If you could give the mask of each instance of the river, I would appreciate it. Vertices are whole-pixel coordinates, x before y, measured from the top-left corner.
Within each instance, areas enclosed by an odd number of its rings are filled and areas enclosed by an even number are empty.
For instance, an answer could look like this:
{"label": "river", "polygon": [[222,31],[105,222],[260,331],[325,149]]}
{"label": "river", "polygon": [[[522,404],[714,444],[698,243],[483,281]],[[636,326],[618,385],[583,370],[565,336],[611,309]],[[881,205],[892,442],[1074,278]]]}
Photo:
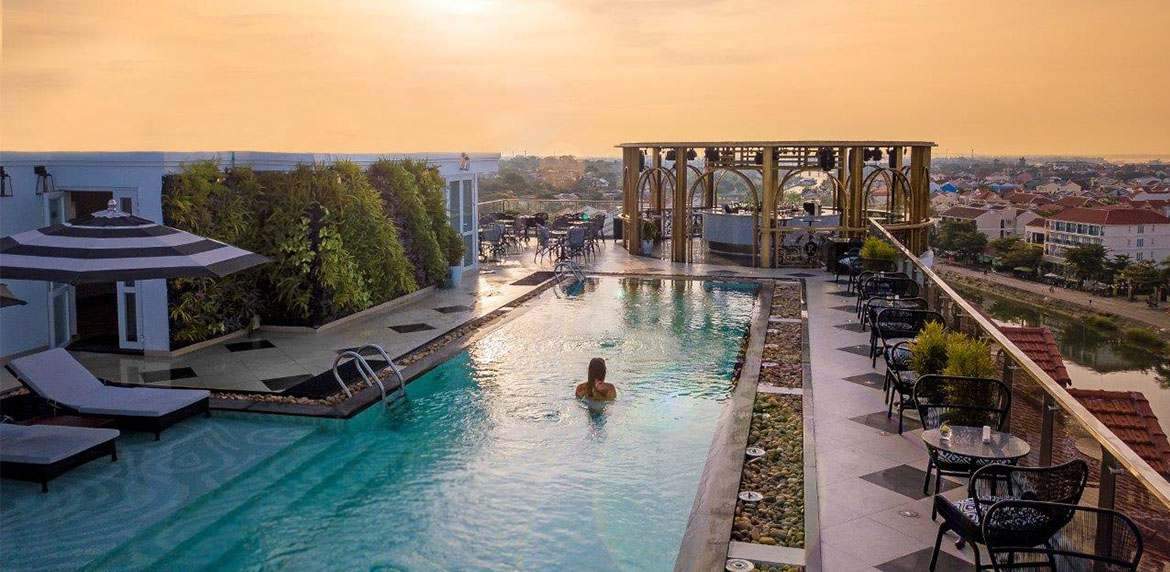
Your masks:
{"label": "river", "polygon": [[1035,305],[967,288],[960,288],[960,293],[970,301],[977,304],[1000,325],[1048,326],[1056,338],[1073,386],[1078,388],[1139,391],[1147,398],[1163,429],[1170,435],[1170,359],[1119,340],[1118,335],[1089,328],[1083,323],[1067,317],[1046,312]]}

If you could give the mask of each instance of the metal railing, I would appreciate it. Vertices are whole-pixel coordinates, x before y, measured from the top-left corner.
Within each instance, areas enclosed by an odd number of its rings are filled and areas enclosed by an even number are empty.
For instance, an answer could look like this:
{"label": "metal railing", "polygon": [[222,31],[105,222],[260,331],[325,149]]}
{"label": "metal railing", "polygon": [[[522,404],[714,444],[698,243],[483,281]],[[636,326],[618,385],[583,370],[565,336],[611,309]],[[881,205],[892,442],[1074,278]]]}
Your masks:
{"label": "metal railing", "polygon": [[900,253],[899,268],[918,282],[931,308],[945,316],[949,327],[988,341],[996,346],[1004,380],[1013,388],[1012,409],[1008,423],[1011,432],[1029,442],[1032,448],[1026,463],[1035,466],[1056,464],[1079,458],[1090,463],[1090,486],[1082,502],[1125,512],[1140,526],[1147,550],[1142,569],[1157,569],[1170,563],[1170,482],[1087,409],[1072,395],[1003,334],[998,327],[904,246],[896,236],[897,229],[889,229],[871,217],[868,232],[891,243]]}
{"label": "metal railing", "polygon": [[620,211],[622,204],[620,200],[559,199],[513,198],[515,199],[499,199],[486,201],[478,203],[479,214],[501,213],[505,212],[521,214],[534,214],[543,212],[555,215],[567,212],[579,212],[589,207],[615,214]]}

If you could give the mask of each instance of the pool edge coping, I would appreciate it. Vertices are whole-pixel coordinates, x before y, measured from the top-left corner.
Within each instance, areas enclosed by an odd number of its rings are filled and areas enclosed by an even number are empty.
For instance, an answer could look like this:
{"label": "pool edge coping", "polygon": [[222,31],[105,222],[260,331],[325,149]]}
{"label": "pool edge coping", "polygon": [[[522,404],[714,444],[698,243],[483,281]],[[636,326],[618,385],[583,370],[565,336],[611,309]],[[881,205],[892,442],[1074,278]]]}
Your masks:
{"label": "pool edge coping", "polygon": [[753,409],[755,402],[764,346],[776,282],[785,280],[769,279],[753,280],[761,285],[757,292],[756,307],[753,312],[744,359],[731,399],[718,420],[697,489],[685,532],[675,559],[674,568],[675,572],[719,570],[724,568],[730,544],[734,515]]}

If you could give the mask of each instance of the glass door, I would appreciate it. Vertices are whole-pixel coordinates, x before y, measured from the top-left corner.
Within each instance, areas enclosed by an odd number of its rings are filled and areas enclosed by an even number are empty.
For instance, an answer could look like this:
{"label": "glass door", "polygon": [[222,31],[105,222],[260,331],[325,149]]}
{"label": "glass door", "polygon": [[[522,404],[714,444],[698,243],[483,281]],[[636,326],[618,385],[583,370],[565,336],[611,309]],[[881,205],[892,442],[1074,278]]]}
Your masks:
{"label": "glass door", "polygon": [[475,266],[478,260],[478,243],[476,217],[476,203],[473,188],[473,181],[469,179],[450,180],[447,197],[449,220],[450,224],[462,237],[464,245],[463,267],[467,268]]}
{"label": "glass door", "polygon": [[116,286],[118,314],[119,347],[123,349],[143,349],[143,344],[140,333],[142,328],[140,307],[140,297],[138,296],[137,285],[136,281],[119,281]]}
{"label": "glass door", "polygon": [[[74,329],[73,302],[73,288],[69,284],[61,283],[49,283],[49,319],[50,347],[64,347],[70,343]],[[44,219],[47,226],[64,223],[68,216],[67,211],[68,207],[66,193],[62,192],[45,193],[44,214]]]}
{"label": "glass door", "polygon": [[[119,341],[119,347],[123,349],[140,350],[144,348],[141,336],[142,326],[142,303],[139,294],[139,283],[135,281],[121,281],[116,284],[116,293]],[[127,190],[119,189],[113,191],[113,197],[120,211],[130,214],[136,214],[138,210],[136,190]]]}

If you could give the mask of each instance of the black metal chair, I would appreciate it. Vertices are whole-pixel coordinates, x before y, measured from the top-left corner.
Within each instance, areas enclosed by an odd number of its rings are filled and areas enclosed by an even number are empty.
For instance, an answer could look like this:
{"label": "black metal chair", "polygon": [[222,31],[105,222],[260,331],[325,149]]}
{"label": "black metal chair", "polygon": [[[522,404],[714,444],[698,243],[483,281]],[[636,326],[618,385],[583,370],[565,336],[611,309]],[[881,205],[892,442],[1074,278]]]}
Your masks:
{"label": "black metal chair", "polygon": [[912,340],[906,340],[895,344],[883,352],[886,368],[883,390],[889,406],[887,418],[891,417],[897,400],[899,418],[898,433],[902,434],[903,430],[905,411],[909,409],[916,409],[912,398],[915,375],[911,365]]}
{"label": "black metal chair", "polygon": [[1140,530],[1130,518],[1117,511],[1092,507],[1032,500],[1005,500],[992,505],[985,513],[982,525],[982,532],[994,572],[1044,569],[1061,570],[1137,571],[1143,555],[1143,542]]}
{"label": "black metal chair", "polygon": [[[996,379],[938,375],[922,375],[914,384],[912,399],[919,413],[920,420],[925,430],[937,429],[945,422],[951,425],[979,427],[988,426],[999,431],[1008,416],[1011,403],[1011,392],[1008,385]],[[939,490],[942,476],[968,477],[977,469],[985,465],[1014,463],[1014,460],[989,459],[979,459],[937,449],[928,444],[927,449],[929,457],[923,492],[930,495],[931,474],[934,473],[935,491]]]}
{"label": "black metal chair", "polygon": [[945,327],[946,321],[940,313],[928,310],[896,308],[884,308],[875,315],[871,324],[870,347],[871,365],[876,368],[876,362],[879,352],[884,353],[895,343],[902,340],[915,337],[928,323],[937,322]]}
{"label": "black metal chair", "polygon": [[863,325],[872,324],[877,313],[885,308],[920,309],[925,310],[929,309],[929,304],[924,298],[918,297],[912,297],[906,298],[899,295],[874,296],[863,302],[860,318]]}
{"label": "black metal chair", "polygon": [[884,274],[872,276],[866,279],[858,288],[858,297],[856,303],[856,313],[859,320],[863,320],[863,308],[870,299],[886,297],[912,298],[918,296],[919,287],[916,282],[902,274],[897,275],[888,275]]}
{"label": "black metal chair", "polygon": [[[946,531],[954,531],[959,538],[959,545],[970,544],[975,554],[976,568],[980,567],[979,544],[987,544],[988,538],[993,543],[1002,540],[1004,534],[1014,534],[1029,543],[1038,537],[1038,541],[1029,545],[1041,544],[1062,527],[1068,520],[1041,516],[1033,512],[1017,510],[1013,518],[1009,518],[1010,511],[1002,512],[999,520],[989,520],[988,513],[995,504],[1010,500],[1034,500],[1074,505],[1080,500],[1088,480],[1088,464],[1078,459],[1060,465],[1048,467],[1022,467],[1000,464],[987,465],[974,472],[970,478],[967,497],[953,502],[940,495],[934,497],[935,511],[944,518],[939,526],[931,564],[933,570]],[[984,536],[983,527],[990,523],[998,531],[990,537]]]}

